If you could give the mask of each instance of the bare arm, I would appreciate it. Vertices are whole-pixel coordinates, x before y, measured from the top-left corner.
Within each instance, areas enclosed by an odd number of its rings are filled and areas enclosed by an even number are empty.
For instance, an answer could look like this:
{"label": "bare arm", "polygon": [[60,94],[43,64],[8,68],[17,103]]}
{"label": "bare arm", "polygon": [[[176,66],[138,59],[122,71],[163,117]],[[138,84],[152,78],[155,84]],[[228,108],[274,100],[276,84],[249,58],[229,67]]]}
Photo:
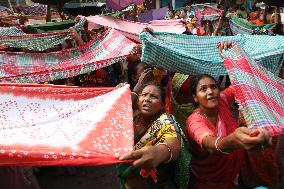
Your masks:
{"label": "bare arm", "polygon": [[[121,157],[120,160],[123,160],[134,159],[133,164],[134,167],[139,167],[147,169],[152,169],[156,168],[159,164],[164,163],[171,159],[173,160],[177,159],[178,156],[181,148],[180,142],[178,138],[172,137],[173,138],[168,138],[163,142],[167,144],[167,146],[163,145],[149,146],[143,147],[142,149],[136,150],[132,152]],[[169,147],[171,152],[169,152],[168,147]]]}
{"label": "bare arm", "polygon": [[[242,149],[251,150],[260,147],[269,143],[270,138],[267,131],[263,129],[251,129],[244,127],[238,127],[234,132],[227,136],[219,139],[216,144],[217,137],[213,136],[209,136],[205,137],[204,138],[202,142],[203,148],[207,150],[210,153],[222,153],[219,151],[226,152],[231,152],[237,149]],[[219,147],[220,150],[218,150]]]}

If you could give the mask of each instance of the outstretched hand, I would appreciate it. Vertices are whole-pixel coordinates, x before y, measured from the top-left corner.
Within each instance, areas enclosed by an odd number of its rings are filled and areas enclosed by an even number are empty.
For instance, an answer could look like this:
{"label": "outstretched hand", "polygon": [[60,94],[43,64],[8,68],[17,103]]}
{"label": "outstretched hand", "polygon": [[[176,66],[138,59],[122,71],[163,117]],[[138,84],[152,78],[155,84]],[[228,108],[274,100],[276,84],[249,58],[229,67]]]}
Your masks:
{"label": "outstretched hand", "polygon": [[227,50],[227,49],[232,47],[232,41],[223,41],[225,42],[220,42],[218,45],[218,49],[219,55],[223,58],[224,57],[222,52],[223,50]]}
{"label": "outstretched hand", "polygon": [[121,157],[120,156],[120,160],[129,160],[134,159],[133,163],[132,163],[134,167],[137,167],[145,169],[154,169],[162,162],[167,158],[163,157],[166,152],[166,154],[168,153],[163,147],[159,146],[146,146],[141,149],[133,151],[133,152],[126,154]]}
{"label": "outstretched hand", "polygon": [[235,141],[240,146],[247,150],[252,150],[263,146],[269,144],[270,138],[270,137],[266,129],[252,129],[245,127],[239,127],[234,131],[234,135]]}

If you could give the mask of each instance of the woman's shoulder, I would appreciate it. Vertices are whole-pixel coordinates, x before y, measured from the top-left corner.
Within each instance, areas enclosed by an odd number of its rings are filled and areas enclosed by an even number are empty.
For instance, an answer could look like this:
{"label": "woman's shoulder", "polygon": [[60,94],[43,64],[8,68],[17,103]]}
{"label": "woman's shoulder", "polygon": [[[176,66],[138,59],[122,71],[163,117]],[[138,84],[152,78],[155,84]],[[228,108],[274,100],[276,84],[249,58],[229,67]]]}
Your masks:
{"label": "woman's shoulder", "polygon": [[201,114],[194,112],[188,117],[186,122],[189,123],[187,122],[198,121],[205,121],[204,115],[203,117]]}

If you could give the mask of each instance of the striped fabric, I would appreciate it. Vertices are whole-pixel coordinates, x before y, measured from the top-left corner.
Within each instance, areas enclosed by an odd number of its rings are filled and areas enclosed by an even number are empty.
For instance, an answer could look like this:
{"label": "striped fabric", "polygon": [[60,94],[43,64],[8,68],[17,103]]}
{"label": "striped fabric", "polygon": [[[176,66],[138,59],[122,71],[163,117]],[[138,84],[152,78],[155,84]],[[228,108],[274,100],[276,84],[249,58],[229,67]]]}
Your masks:
{"label": "striped fabric", "polygon": [[[64,42],[66,39],[70,38],[69,34],[66,32],[53,32],[55,33],[34,34],[24,34],[20,33],[15,35],[0,35],[0,45],[4,45],[10,47],[19,48],[23,48],[34,51],[43,51],[50,48],[54,47],[54,46]],[[83,26],[86,20],[85,19],[81,19],[74,27],[78,32]],[[12,33],[17,31],[13,28],[11,28]]]}
{"label": "striped fabric", "polygon": [[267,24],[262,27],[248,23],[248,21],[244,19],[240,18],[235,15],[234,14],[230,20],[230,27],[233,34],[233,35],[242,34],[252,34],[255,29],[258,28],[263,28],[267,30],[273,29],[275,26],[275,24]]}
{"label": "striped fabric", "polygon": [[277,75],[284,60],[283,58],[284,48],[284,36],[262,36],[248,35],[226,36],[194,36],[163,33],[157,33],[151,34],[142,32],[140,36],[142,43],[142,61],[146,63],[172,71],[187,74],[194,74],[207,73],[216,76],[228,74],[223,65],[223,61],[219,55],[217,46],[218,42],[232,40],[238,42],[249,54],[252,58],[262,63],[268,70]]}
{"label": "striped fabric", "polygon": [[19,83],[36,83],[66,78],[90,72],[110,65],[124,59],[133,53],[136,44],[128,39],[116,30],[109,30],[96,41],[91,41],[82,46],[73,49],[69,49],[57,52],[47,53],[28,53],[20,52],[16,53],[8,52],[0,52],[0,82]]}
{"label": "striped fabric", "polygon": [[277,77],[273,74],[268,71],[263,67],[252,59],[236,44],[233,48],[224,53],[225,56],[224,63],[225,66],[228,71],[231,81],[236,93],[236,98],[239,103],[241,112],[243,113],[246,122],[250,128],[266,128],[272,136],[282,134],[284,133],[284,113],[283,109],[284,105],[284,81]]}

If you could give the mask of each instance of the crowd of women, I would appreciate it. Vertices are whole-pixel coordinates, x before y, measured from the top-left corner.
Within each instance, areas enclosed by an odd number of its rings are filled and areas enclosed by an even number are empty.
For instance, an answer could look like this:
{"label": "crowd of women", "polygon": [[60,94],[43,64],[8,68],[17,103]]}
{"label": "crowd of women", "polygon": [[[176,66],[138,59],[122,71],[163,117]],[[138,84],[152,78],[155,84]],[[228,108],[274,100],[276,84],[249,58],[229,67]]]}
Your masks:
{"label": "crowd of women", "polygon": [[[122,163],[117,166],[117,172],[121,182],[121,188],[134,189],[173,189],[178,188],[209,189],[255,188],[261,186],[272,188],[281,188],[284,180],[284,159],[283,149],[284,141],[282,136],[271,137],[265,129],[249,129],[238,111],[238,106],[235,102],[235,91],[230,85],[228,76],[213,77],[205,74],[191,76],[172,72],[151,66],[141,62],[139,54],[129,57],[127,62],[120,62],[93,72],[71,78],[49,82],[53,84],[75,85],[84,87],[119,86],[129,83],[132,91],[132,97],[134,121],[134,151],[121,157],[120,160],[132,160],[132,163]],[[225,14],[221,16],[216,27],[209,21],[199,22],[191,6],[175,11],[170,9],[165,19],[181,19],[187,26],[186,35],[231,35],[227,20],[233,15],[246,19],[251,23],[260,26],[269,23],[276,23],[273,34],[281,34],[280,8],[265,5],[250,1],[250,7],[245,4],[236,4],[229,6]],[[5,188],[29,188],[38,188],[30,169],[18,169],[1,168],[0,173],[2,183],[8,183]],[[91,39],[99,36],[106,28],[89,31],[85,28],[79,33],[71,27],[68,31],[73,38],[47,51],[56,51],[81,45]],[[230,42],[223,42],[219,48],[221,57],[222,50],[230,48]],[[6,48],[5,51],[23,51],[23,49]],[[151,29],[145,29],[145,32],[151,32]],[[284,76],[282,68],[281,79]]]}

